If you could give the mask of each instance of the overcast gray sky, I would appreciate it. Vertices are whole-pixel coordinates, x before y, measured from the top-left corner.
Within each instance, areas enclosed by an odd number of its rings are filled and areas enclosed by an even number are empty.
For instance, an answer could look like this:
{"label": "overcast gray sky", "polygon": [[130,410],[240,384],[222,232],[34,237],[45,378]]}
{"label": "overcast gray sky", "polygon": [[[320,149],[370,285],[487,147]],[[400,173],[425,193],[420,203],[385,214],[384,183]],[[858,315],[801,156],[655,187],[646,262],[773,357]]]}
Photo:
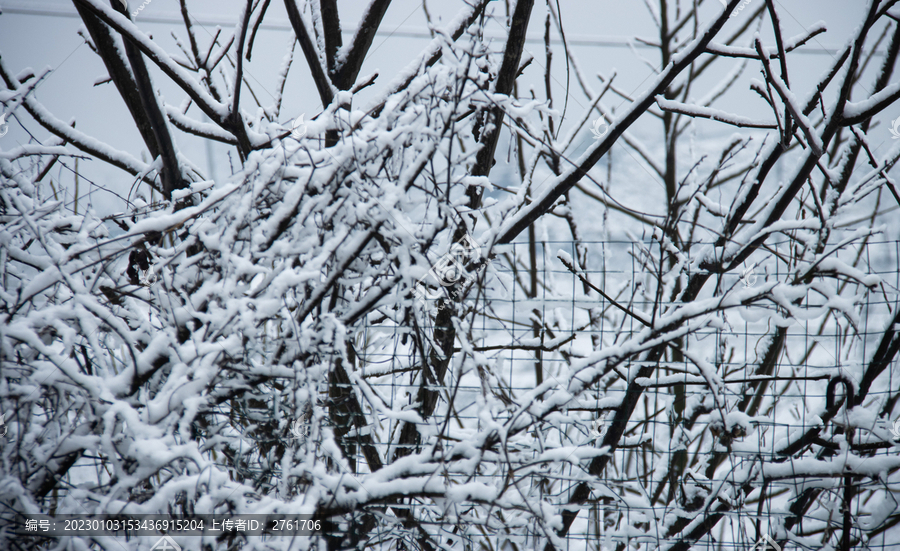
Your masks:
{"label": "overcast gray sky", "polygon": [[[37,98],[61,120],[75,120],[79,129],[113,146],[138,155],[145,148],[121,99],[112,84],[93,85],[107,74],[101,62],[76,33],[82,25],[71,2],[57,0],[0,0],[0,53],[5,64],[16,74],[26,68],[54,70],[37,89]],[[660,62],[654,50],[642,47],[633,37],[654,41],[656,31],[644,2],[633,0],[559,0],[569,46],[589,84],[598,90],[597,74],[610,75],[614,72],[620,89],[638,94],[649,84]],[[795,36],[823,20],[829,29],[789,58],[791,84],[798,96],[804,97],[860,20],[866,3],[861,0],[777,0],[786,37]],[[422,0],[394,0],[389,9],[360,75],[381,74],[375,85],[361,94],[363,104],[367,94],[378,92],[430,40]],[[245,66],[254,92],[264,104],[271,103],[277,70],[293,38],[282,0],[273,0],[255,45],[251,62]],[[178,52],[171,33],[183,39],[185,35],[177,0],[149,0],[134,20],[170,53]],[[303,112],[309,118],[322,108],[298,47],[295,64],[289,76],[282,113],[285,124]],[[533,86],[537,96],[543,98],[544,47],[542,38],[546,4],[537,2],[531,19],[527,49],[536,58],[520,80],[520,94]],[[218,25],[227,31],[235,26],[240,0],[190,0],[188,4],[200,25],[211,37]],[[210,158],[201,141],[175,131],[177,145],[202,168],[218,179],[229,174],[227,147],[216,145]],[[750,117],[764,117],[770,113],[762,101],[747,88],[751,78],[759,78],[758,67],[749,67],[736,88],[716,107]],[[127,193],[133,179],[129,175],[94,161],[92,166],[79,165],[80,171],[98,184]],[[49,135],[20,111],[17,122],[10,120],[10,132],[0,140],[2,149],[9,149],[28,140],[26,129],[42,141]],[[567,73],[562,46],[554,32],[553,82],[555,106],[561,111],[566,94]],[[577,121],[587,107],[586,97],[570,71],[566,121]],[[435,20],[447,22],[462,8],[461,0],[429,0],[426,7]],[[341,26],[352,34],[366,0],[340,0]],[[880,126],[869,133],[874,147],[890,147],[889,122],[900,114],[896,106],[879,118]],[[170,103],[180,103],[185,95],[156,70],[152,78]],[[91,195],[93,208],[104,215],[123,207],[101,191]],[[713,78],[702,79],[693,86],[699,98],[737,62],[727,59]],[[660,129],[656,120],[646,116],[633,130],[651,143]],[[729,136],[736,129],[713,122],[697,126],[707,136]],[[717,0],[705,0],[701,12],[707,21],[723,9]],[[499,50],[504,36],[499,22],[490,29]],[[57,175],[65,186],[71,186],[72,174],[62,169]],[[740,23],[741,13],[726,24],[723,36]],[[759,31],[764,41],[772,36],[767,22]],[[611,98],[606,103],[621,108],[628,102]],[[491,5],[496,13],[503,13],[501,1]],[[751,0],[744,13],[749,13],[760,0]],[[129,9],[135,11],[141,2],[130,0]]]}

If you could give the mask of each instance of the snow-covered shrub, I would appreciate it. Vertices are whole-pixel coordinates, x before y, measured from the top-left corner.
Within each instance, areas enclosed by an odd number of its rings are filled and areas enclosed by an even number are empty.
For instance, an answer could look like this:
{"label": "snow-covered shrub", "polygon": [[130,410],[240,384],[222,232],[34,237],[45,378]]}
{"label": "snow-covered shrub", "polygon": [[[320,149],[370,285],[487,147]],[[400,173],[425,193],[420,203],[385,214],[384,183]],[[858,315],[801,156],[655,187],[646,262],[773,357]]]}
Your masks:
{"label": "snow-covered shrub", "polygon": [[[662,0],[656,16],[662,65],[641,93],[613,112],[611,78],[594,92],[568,57],[591,108],[563,128],[559,100],[515,91],[516,78],[535,60],[524,48],[533,0],[493,6],[486,0],[465,4],[403,72],[391,77],[360,74],[364,58],[389,1],[373,0],[350,44],[340,47],[335,0],[284,4],[325,109],[296,125],[281,123],[281,99],[250,114],[241,63],[269,2],[247,2],[231,39],[203,42],[186,15],[184,55],[171,56],[132,23],[118,1],[74,0],[91,42],[125,101],[152,158],[149,163],[102,143],[53,116],[31,93],[39,75],[17,71],[0,58],[3,107],[41,125],[55,137],[0,152],[0,396],[8,433],[0,453],[0,518],[11,523],[15,513],[299,513],[323,520],[325,529],[312,536],[201,542],[207,548],[644,549],[753,544],[764,533],[778,543],[846,547],[896,535],[899,458],[888,430],[900,391],[872,392],[895,381],[900,315],[894,289],[860,263],[860,250],[889,224],[880,201],[900,201],[890,174],[900,150],[877,156],[865,140],[872,120],[900,96],[894,70],[900,38],[889,0],[869,0],[853,35],[820,82],[792,83],[785,59],[825,28],[783,39],[772,1],[749,4],[744,27],[723,38],[722,29],[739,0],[712,14],[684,2]],[[51,163],[76,153],[121,168],[161,200],[131,202],[121,215],[99,218],[93,210],[71,212],[46,176]],[[639,212],[616,201],[609,178],[597,188],[585,187],[615,143],[636,155],[664,181],[661,211]],[[587,267],[607,260],[589,244],[611,212],[629,220],[636,238],[634,297],[592,280]],[[841,360],[811,380],[793,369],[806,364],[816,345],[790,343],[790,325],[798,320],[843,334]],[[231,176],[213,181],[177,148],[176,131],[232,145],[240,163]],[[751,64],[763,73],[751,86],[771,107],[771,118],[760,122],[709,107]],[[714,155],[694,149],[696,117],[758,131],[716,144]],[[516,296],[535,301],[548,295],[579,302],[581,328],[547,309],[509,305]],[[145,539],[83,536],[53,541],[57,548],[149,548]],[[691,91],[710,63],[742,58],[701,101]],[[514,160],[516,183],[502,187],[491,174],[502,136]],[[190,98],[182,107],[166,103],[153,86],[147,61]],[[534,246],[561,230],[575,243],[573,252],[539,259]],[[874,47],[887,48],[866,99],[852,103]],[[641,118],[659,118],[664,142],[643,144],[629,129]],[[729,333],[738,315],[762,333],[757,342],[743,342]],[[746,31],[761,21],[775,22],[773,45]],[[518,308],[535,338],[520,339],[508,315]],[[510,329],[511,338],[488,342],[483,320]],[[499,49],[484,36],[491,20],[509,32]],[[526,260],[507,254],[516,240],[533,247]],[[511,349],[534,353],[504,372]],[[569,288],[538,264],[573,274]],[[547,4],[543,20],[548,38],[558,7]],[[276,78],[281,95],[294,51]],[[779,182],[771,169],[780,162],[790,166]],[[389,370],[371,362],[378,354],[390,356]],[[730,371],[736,351],[751,361]],[[182,548],[200,548],[199,539],[180,538]],[[369,379],[393,382],[388,395]]]}

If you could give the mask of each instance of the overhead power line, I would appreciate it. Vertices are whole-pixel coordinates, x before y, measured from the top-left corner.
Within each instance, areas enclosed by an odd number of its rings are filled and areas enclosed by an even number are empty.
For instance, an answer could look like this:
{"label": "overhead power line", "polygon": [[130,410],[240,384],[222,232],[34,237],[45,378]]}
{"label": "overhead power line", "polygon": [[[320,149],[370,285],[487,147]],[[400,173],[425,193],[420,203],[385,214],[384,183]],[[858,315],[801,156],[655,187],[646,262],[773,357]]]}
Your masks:
{"label": "overhead power line", "polygon": [[[567,43],[571,46],[591,46],[626,48],[630,47],[652,49],[656,47],[626,37],[585,35],[571,35],[567,33]],[[21,3],[15,3],[2,8],[2,12],[10,14],[80,19],[76,11],[60,7],[38,7]],[[392,36],[428,40],[433,38],[427,30],[414,27],[400,27],[392,31],[377,31],[376,36]],[[142,23],[153,23],[183,25],[183,20],[180,15],[168,14],[154,15],[142,13],[137,20]],[[219,26],[226,28],[235,26],[235,20],[208,15],[193,18],[203,26]],[[293,30],[288,21],[267,19],[260,25],[260,29],[288,32]],[[800,48],[792,53],[836,56],[839,48]],[[486,33],[484,38],[504,40],[505,36],[498,33]],[[526,38],[527,43],[544,43],[543,37]],[[342,34],[352,35],[357,31],[353,29],[342,29]],[[562,44],[562,40],[558,38],[551,38],[551,43]]]}

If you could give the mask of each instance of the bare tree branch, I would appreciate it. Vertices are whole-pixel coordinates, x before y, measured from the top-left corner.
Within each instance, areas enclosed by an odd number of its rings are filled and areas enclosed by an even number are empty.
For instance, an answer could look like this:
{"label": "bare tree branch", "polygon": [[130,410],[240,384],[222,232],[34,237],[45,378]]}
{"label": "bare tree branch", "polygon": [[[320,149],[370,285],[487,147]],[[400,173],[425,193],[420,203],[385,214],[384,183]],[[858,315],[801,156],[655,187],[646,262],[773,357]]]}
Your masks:
{"label": "bare tree branch", "polygon": [[[636,99],[619,120],[614,123],[606,134],[590,149],[586,158],[578,165],[568,170],[547,189],[539,194],[532,203],[515,214],[504,225],[496,242],[500,244],[510,243],[522,231],[542,215],[548,212],[557,199],[572,188],[603,156],[628,127],[636,121],[654,102],[656,96],[664,92],[680,73],[691,65],[696,58],[704,52],[707,46],[725,23],[728,17],[724,14],[710,24],[703,34],[687,45],[676,61],[667,66],[649,89]],[[726,8],[726,13],[735,8],[741,0],[730,0]]]}
{"label": "bare tree branch", "polygon": [[289,19],[308,65],[324,108],[332,102],[334,94],[330,78],[326,74],[319,60],[319,56],[311,39],[297,5],[297,0],[284,0]]}
{"label": "bare tree branch", "polygon": [[345,90],[349,89],[355,82],[367,53],[379,28],[384,15],[392,0],[372,0],[360,20],[359,26],[347,50],[339,53],[342,58],[337,68],[337,77],[334,84],[338,89]]}

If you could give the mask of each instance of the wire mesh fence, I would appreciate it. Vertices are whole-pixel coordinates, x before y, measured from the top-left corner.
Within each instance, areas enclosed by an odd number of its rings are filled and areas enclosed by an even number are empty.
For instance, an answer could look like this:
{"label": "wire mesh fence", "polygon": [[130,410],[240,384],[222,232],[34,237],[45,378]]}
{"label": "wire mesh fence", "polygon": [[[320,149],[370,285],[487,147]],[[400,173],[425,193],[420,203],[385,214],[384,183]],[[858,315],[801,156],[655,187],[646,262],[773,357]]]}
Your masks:
{"label": "wire mesh fence", "polygon": [[[834,287],[790,298],[798,307],[785,312],[784,301],[743,308],[740,303],[696,315],[661,358],[648,362],[638,355],[620,364],[608,366],[597,380],[550,415],[536,415],[527,405],[571,385],[584,371],[635,334],[660,325],[674,295],[659,292],[659,241],[615,241],[519,243],[499,248],[464,295],[456,296],[471,324],[465,352],[482,360],[477,370],[448,369],[444,381],[421,381],[422,348],[415,339],[439,332],[433,307],[408,326],[375,311],[359,326],[351,341],[352,382],[333,380],[320,393],[328,407],[338,406],[353,393],[364,397],[362,412],[313,420],[279,403],[279,391],[261,390],[252,398],[220,405],[219,416],[240,432],[248,446],[220,463],[239,481],[253,481],[263,492],[280,487],[282,465],[264,459],[276,446],[323,445],[322,429],[329,430],[349,454],[351,483],[367,494],[374,470],[367,449],[395,461],[391,468],[415,470],[396,458],[427,446],[470,455],[466,473],[448,462],[447,477],[460,477],[460,503],[489,504],[491,514],[417,493],[407,498],[400,483],[395,494],[326,523],[322,534],[400,548],[419,548],[394,528],[409,523],[452,549],[534,549],[551,542],[566,550],[682,549],[821,548],[828,540],[841,549],[848,510],[850,548],[891,549],[900,547],[895,538],[900,499],[897,461],[900,438],[895,410],[900,377],[894,357],[866,396],[868,410],[844,407],[834,415],[824,414],[857,388],[885,341],[895,347],[900,340],[886,334],[900,307],[900,241],[867,241],[823,255],[822,268],[837,275],[821,284]],[[778,285],[797,273],[793,240],[767,244],[767,254],[734,273],[719,273],[707,293],[724,297],[754,290],[771,293],[788,292]],[[491,427],[512,426],[516,416],[533,416],[526,447],[512,438],[493,453],[467,447],[467,439]],[[46,497],[48,511],[65,501],[81,470],[103,470],[99,458],[84,457],[73,470],[70,483]],[[422,386],[438,395],[434,414],[425,420],[416,417],[416,396]],[[555,506],[544,525],[515,514],[535,501]],[[463,489],[481,483],[477,488],[499,488],[528,497],[519,503]],[[615,418],[634,383],[642,388],[640,402],[626,419]],[[680,533],[710,521],[716,528],[687,545]],[[613,450],[603,445],[605,435],[615,423],[624,423],[624,434]],[[404,423],[415,423],[422,440],[403,444],[398,436]],[[553,541],[566,512],[572,514],[571,526]],[[587,483],[591,496],[579,502],[573,496]],[[597,457],[609,457],[601,471],[591,467]],[[654,367],[651,377],[640,377],[642,366]],[[684,277],[695,265],[686,257]],[[457,341],[452,355],[463,351]]]}
{"label": "wire mesh fence", "polygon": [[[848,457],[848,445],[869,462],[898,453],[890,412],[900,384],[895,359],[867,400],[885,405],[883,418],[851,419],[846,407],[829,423],[814,413],[827,399],[829,382],[843,375],[856,385],[884,335],[885,325],[900,306],[900,241],[870,241],[844,249],[834,249],[832,259],[857,269],[856,280],[837,278],[826,283],[834,286],[834,295],[808,293],[790,313],[773,304],[769,312],[736,307],[698,317],[696,327],[658,361],[653,375],[640,383],[644,389],[640,405],[626,422],[625,435],[602,474],[592,474],[582,450],[599,444],[626,392],[638,359],[611,370],[581,396],[571,401],[556,420],[535,424],[533,462],[477,472],[471,479],[502,477],[530,495],[536,492],[564,505],[580,481],[591,475],[592,499],[562,508],[581,511],[564,538],[565,549],[624,549],[674,545],[678,540],[646,528],[672,516],[711,507],[707,497],[725,486],[741,486],[734,472],[762,468],[764,482],[747,500],[755,505],[718,511],[726,520],[693,547],[700,549],[741,549],[774,544],[777,529],[788,547],[814,547],[815,535],[842,529],[845,489],[838,471],[790,473],[799,460]],[[436,414],[418,430],[435,437],[431,445],[457,445],[466,431],[510,421],[486,414],[488,397],[515,404],[543,384],[565,389],[574,369],[652,323],[673,304],[657,293],[659,242],[610,241],[581,243],[568,241],[512,244],[497,250],[487,274],[465,300],[474,313],[472,353],[486,355],[497,368],[493,373],[467,373],[458,379],[452,369],[443,383],[426,383],[443,398]],[[411,405],[419,385],[414,375],[420,359],[410,337],[414,329],[371,318],[355,337],[358,373],[392,411]],[[740,273],[717,274],[713,292],[724,294],[779,283],[795,273],[794,240],[768,244],[767,255],[757,264],[748,262]],[[452,542],[458,526],[444,505],[415,499],[387,505],[415,510],[415,517]],[[494,535],[470,540],[471,548],[501,549],[512,532],[527,549],[547,540],[547,532],[534,525],[485,528]],[[883,549],[900,546],[883,536],[895,522],[859,509],[852,512],[854,521],[870,528],[885,523],[864,539],[854,531],[853,544]],[[374,443],[384,457],[395,452],[397,421],[368,412],[376,421],[361,431],[348,426],[347,440],[378,432],[387,437]],[[885,491],[889,504],[898,491],[895,468],[889,476],[853,477],[855,503]],[[789,508],[812,487],[819,490],[810,518],[790,525],[793,536],[785,537],[785,519],[798,514]],[[809,442],[785,454],[784,440],[821,428]],[[784,340],[768,370],[764,354],[773,339]],[[857,317],[835,314],[833,296],[850,297],[841,312],[857,311]],[[361,442],[357,442],[357,475],[367,471]],[[851,388],[832,383],[831,399],[841,400]],[[583,270],[570,270],[564,262],[581,256]],[[548,455],[566,464],[564,469],[549,469]],[[753,401],[755,415],[746,415],[748,401]],[[432,334],[434,325],[422,328],[422,334]],[[839,437],[853,426],[854,436]]]}

